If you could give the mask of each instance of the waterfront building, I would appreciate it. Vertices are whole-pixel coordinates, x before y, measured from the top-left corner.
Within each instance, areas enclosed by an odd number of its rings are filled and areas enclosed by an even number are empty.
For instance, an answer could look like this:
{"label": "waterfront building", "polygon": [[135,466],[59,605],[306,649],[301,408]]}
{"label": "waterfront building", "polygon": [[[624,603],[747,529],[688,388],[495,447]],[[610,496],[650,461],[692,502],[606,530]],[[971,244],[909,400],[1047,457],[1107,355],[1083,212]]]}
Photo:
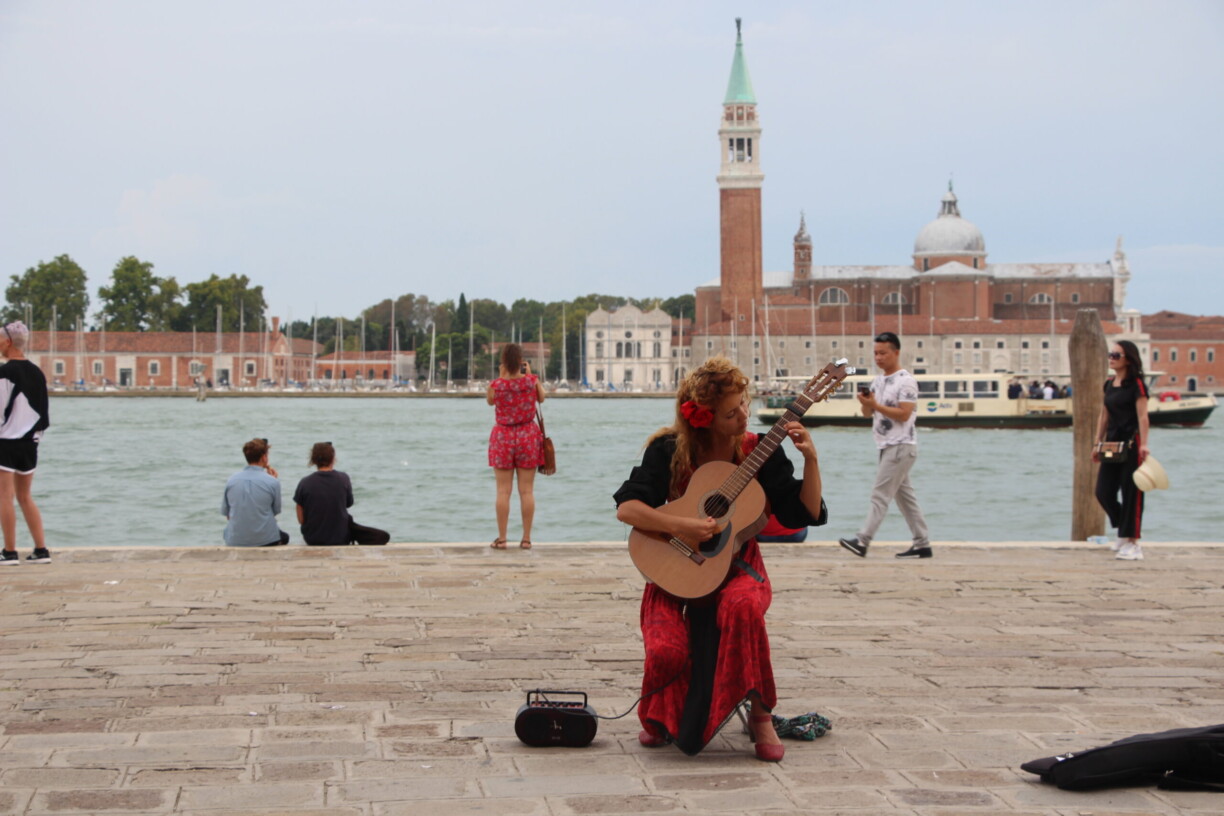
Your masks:
{"label": "waterfront building", "polygon": [[290,380],[303,381],[311,379],[314,359],[321,346],[305,338],[287,338],[279,329],[279,319],[273,318],[270,332],[179,332],[33,331],[25,355],[41,368],[50,384],[93,389],[111,386],[159,389],[193,388],[197,381],[251,388],[262,383],[284,384]]}
{"label": "waterfront building", "polygon": [[1224,389],[1224,316],[1194,316],[1166,310],[1142,318],[1142,329],[1150,338],[1150,370],[1163,373],[1156,385],[1157,392],[1218,392]]}
{"label": "waterfront building", "polygon": [[339,382],[344,384],[386,386],[414,380],[416,376],[416,351],[352,351],[340,350],[318,357],[314,362],[314,374],[309,377],[326,384]]}
{"label": "waterfront building", "polygon": [[684,358],[673,355],[673,319],[659,307],[646,312],[631,304],[611,311],[598,307],[586,318],[584,343],[586,358],[585,370],[587,383],[597,389],[640,391],[671,390],[687,364]]}
{"label": "waterfront building", "polygon": [[[761,144],[762,125],[737,20],[735,51],[719,124],[720,268],[718,278],[697,286],[694,323],[671,359],[622,361],[611,344],[611,323],[624,335],[629,317],[597,311],[587,317],[586,376],[591,385],[639,383],[645,368],[649,382],[677,381],[683,369],[716,353],[732,358],[762,388],[778,377],[809,376],[831,359],[845,356],[853,366],[872,367],[872,337],[883,330],[901,334],[908,366],[916,373],[980,373],[1006,371],[1037,375],[1068,374],[1068,343],[1077,312],[1088,307],[1097,310],[1108,337],[1125,336],[1136,341],[1146,356],[1150,346],[1138,313],[1125,308],[1126,289],[1131,275],[1120,237],[1111,257],[1091,263],[991,263],[983,231],[961,214],[959,200],[950,182],[933,219],[918,230],[909,259],[892,265],[819,265],[814,262],[818,253],[802,213],[792,246],[792,269],[763,272],[761,198],[764,179]],[[650,331],[664,337],[680,334],[652,324]]]}

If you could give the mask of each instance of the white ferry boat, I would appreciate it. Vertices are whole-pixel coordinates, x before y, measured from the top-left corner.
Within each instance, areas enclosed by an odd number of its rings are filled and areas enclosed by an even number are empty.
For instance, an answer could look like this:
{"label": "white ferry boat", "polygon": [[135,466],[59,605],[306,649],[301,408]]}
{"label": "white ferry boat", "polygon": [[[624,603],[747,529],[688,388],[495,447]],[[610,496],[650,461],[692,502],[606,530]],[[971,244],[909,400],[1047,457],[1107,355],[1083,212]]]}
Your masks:
{"label": "white ferry boat", "polygon": [[[999,374],[915,375],[919,390],[917,404],[918,424],[927,427],[959,428],[970,427],[995,428],[1060,428],[1072,425],[1072,400],[1069,396],[1043,400],[1028,396],[1027,388],[1019,398],[1008,398],[1008,385],[1017,375]],[[1171,391],[1158,392],[1153,385],[1159,374],[1148,376],[1152,397],[1149,401],[1150,426],[1180,425],[1190,427],[1202,426],[1218,403],[1213,395],[1184,395]],[[855,393],[861,385],[870,385],[874,374],[848,376],[840,389],[827,400],[813,404],[801,420],[808,426],[868,426],[872,419],[862,416]],[[794,394],[766,394],[756,416],[762,424],[773,425],[781,416]],[[808,379],[788,378],[802,386]],[[1035,377],[1020,377],[1026,385]],[[1054,379],[1047,375],[1038,375],[1039,380]],[[1065,383],[1068,377],[1056,378]]]}

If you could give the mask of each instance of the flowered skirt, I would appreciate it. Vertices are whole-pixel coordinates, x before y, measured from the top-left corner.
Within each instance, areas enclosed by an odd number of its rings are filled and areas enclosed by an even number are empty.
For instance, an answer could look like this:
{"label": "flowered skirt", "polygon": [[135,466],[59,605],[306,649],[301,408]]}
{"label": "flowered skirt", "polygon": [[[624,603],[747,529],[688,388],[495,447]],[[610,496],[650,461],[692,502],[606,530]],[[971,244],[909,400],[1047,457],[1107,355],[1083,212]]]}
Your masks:
{"label": "flowered skirt", "polygon": [[754,694],[768,710],[778,703],[764,618],[773,594],[756,540],[747,541],[739,556],[762,580],[733,565],[729,580],[714,594],[697,602],[672,597],[652,583],[646,586],[641,605],[641,624],[646,654],[642,694],[664,688],[640,702],[639,716],[645,731],[672,739],[686,754],[695,754],[705,747],[742,701]]}
{"label": "flowered skirt", "polygon": [[542,449],[542,436],[538,424],[533,420],[516,425],[494,425],[489,438],[488,456],[489,466],[498,469],[535,469],[543,462]]}

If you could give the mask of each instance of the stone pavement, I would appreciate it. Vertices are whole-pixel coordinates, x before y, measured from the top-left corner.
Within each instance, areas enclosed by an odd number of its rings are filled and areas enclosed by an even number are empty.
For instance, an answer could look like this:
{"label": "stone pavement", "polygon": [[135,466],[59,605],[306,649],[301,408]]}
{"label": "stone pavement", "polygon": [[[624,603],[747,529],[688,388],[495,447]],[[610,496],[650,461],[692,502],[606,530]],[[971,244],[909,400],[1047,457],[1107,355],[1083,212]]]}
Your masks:
{"label": "stone pavement", "polygon": [[828,541],[802,545],[769,545],[766,556],[776,592],[769,621],[783,715],[816,710],[832,718],[835,730],[814,742],[790,742],[782,764],[758,763],[746,736],[731,725],[697,758],[638,746],[636,716],[600,723],[595,743],[584,749],[531,749],[514,739],[513,716],[531,688],[581,689],[601,714],[622,713],[636,698],[641,652],[636,612],[641,582],[620,545],[539,544],[530,552],[463,545],[327,549],[60,549],[53,564],[0,568],[4,630],[0,648],[0,812],[20,814],[299,814],[364,815],[704,813],[981,814],[1220,814],[1224,796],[1134,788],[1075,794],[1045,786],[1017,768],[1022,761],[1148,731],[1224,722],[1224,546],[1147,546],[1147,561],[1124,563],[1089,545],[966,545],[940,547],[932,560],[898,563],[885,545],[859,560]]}

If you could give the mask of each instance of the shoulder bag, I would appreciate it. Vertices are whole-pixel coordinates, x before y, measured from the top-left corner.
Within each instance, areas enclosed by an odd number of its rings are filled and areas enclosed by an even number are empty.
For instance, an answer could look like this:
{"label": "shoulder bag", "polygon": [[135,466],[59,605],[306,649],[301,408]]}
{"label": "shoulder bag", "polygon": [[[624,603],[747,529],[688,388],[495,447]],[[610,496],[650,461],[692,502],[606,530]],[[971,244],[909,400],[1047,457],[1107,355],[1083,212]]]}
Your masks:
{"label": "shoulder bag", "polygon": [[537,420],[542,436],[542,462],[538,468],[539,473],[546,475],[552,475],[556,473],[555,450],[554,445],[552,441],[545,431],[545,425],[541,409],[537,403]]}

